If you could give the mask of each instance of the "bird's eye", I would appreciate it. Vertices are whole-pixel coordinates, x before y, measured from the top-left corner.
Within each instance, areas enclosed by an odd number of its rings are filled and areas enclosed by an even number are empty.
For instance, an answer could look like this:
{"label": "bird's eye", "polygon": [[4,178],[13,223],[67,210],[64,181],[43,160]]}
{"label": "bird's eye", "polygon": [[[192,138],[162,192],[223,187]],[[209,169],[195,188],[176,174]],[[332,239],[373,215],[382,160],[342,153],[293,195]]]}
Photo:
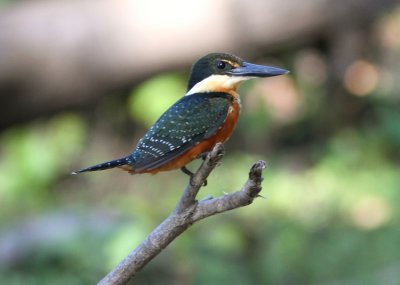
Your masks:
{"label": "bird's eye", "polygon": [[227,64],[223,61],[217,61],[216,66],[217,68],[222,70],[225,69],[226,65]]}

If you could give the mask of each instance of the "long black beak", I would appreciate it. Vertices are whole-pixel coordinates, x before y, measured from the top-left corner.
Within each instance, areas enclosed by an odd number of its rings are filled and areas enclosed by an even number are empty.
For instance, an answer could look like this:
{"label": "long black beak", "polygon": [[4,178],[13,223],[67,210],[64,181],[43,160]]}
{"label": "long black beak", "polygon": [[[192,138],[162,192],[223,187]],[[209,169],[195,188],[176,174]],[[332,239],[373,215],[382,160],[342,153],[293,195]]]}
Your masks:
{"label": "long black beak", "polygon": [[227,72],[230,75],[234,76],[255,77],[269,77],[281,75],[289,73],[289,71],[284,69],[268,66],[259,65],[246,62],[242,62],[244,63],[239,67],[233,69]]}

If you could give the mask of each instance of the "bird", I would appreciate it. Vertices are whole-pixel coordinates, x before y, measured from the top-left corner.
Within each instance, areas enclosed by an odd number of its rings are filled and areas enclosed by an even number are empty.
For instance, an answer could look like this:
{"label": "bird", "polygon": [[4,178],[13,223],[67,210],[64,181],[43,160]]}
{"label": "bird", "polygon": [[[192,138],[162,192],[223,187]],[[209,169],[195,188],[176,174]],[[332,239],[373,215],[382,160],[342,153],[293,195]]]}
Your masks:
{"label": "bird", "polygon": [[287,74],[288,70],[275,67],[255,64],[245,61],[234,55],[226,53],[210,53],[199,59],[192,67],[188,82],[186,93],[179,100],[166,110],[149,130],[138,142],[132,153],[124,157],[87,167],[71,173],[75,174],[109,169],[117,167],[132,174],[148,173],[153,174],[163,171],[178,169],[189,175],[194,174],[186,168],[187,164],[198,158],[203,158],[218,143],[223,143],[229,139],[237,123],[241,110],[240,98],[237,90],[240,84],[248,79],[269,77]]}

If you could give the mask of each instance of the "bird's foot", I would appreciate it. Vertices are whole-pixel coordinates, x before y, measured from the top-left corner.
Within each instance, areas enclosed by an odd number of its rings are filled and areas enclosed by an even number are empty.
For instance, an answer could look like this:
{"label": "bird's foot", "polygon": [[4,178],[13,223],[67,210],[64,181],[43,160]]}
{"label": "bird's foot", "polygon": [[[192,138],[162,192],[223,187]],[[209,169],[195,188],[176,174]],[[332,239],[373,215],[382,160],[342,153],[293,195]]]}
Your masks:
{"label": "bird's foot", "polygon": [[[190,177],[190,182],[193,187],[192,179],[194,175],[194,173],[188,169],[187,169],[184,165],[181,169],[182,172],[186,174]],[[205,180],[202,186],[207,186],[207,180]]]}
{"label": "bird's foot", "polygon": [[207,154],[208,156],[209,152],[204,152],[200,154],[199,154],[197,158],[201,158],[203,161],[207,158]]}

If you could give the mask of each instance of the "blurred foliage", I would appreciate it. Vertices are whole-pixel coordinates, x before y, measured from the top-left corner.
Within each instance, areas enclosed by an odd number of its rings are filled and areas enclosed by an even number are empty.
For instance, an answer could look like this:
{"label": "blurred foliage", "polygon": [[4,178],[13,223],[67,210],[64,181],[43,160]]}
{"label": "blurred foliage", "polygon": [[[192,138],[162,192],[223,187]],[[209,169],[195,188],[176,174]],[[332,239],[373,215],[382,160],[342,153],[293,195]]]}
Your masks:
{"label": "blurred foliage", "polygon": [[128,106],[131,117],[139,122],[141,122],[149,128],[156,121],[163,112],[183,95],[185,91],[185,85],[184,78],[177,74],[163,74],[155,77],[143,83],[132,92],[129,98]]}
{"label": "blurred foliage", "polygon": [[[70,114],[61,114],[46,122],[37,121],[27,126],[21,127],[16,127],[8,130],[1,135],[0,140],[1,149],[0,172],[0,182],[1,210],[0,220],[9,219],[10,214],[26,215],[31,211],[42,209],[54,202],[52,198],[53,194],[49,189],[64,175],[65,168],[70,164],[71,155],[79,151],[86,132],[83,121],[76,115]],[[13,208],[18,205],[18,212]]]}
{"label": "blurred foliage", "polygon": [[[400,99],[398,94],[400,70],[400,38],[390,36],[400,22],[400,9],[382,17],[375,27],[381,44],[380,57],[358,59],[348,67],[339,97],[352,100],[335,103],[329,89],[328,57],[319,49],[307,47],[282,60],[291,66],[291,76],[250,82],[241,88],[243,108],[241,120],[231,141],[227,143],[227,153],[221,166],[216,169],[209,179],[209,185],[201,190],[200,198],[209,194],[217,196],[240,188],[252,163],[258,159],[267,159],[269,167],[265,173],[263,196],[251,206],[208,219],[195,225],[173,243],[135,278],[136,284],[329,284],[333,285],[374,284],[399,285],[400,275],[400,213],[398,206],[400,199]],[[74,164],[86,165],[100,158],[113,158],[116,149],[122,154],[125,146],[118,145],[112,137],[119,133],[103,133],[102,125],[110,124],[111,118],[100,115],[89,127],[80,114],[67,113],[9,129],[0,135],[0,284],[94,284],[143,239],[173,209],[188,179],[178,171],[149,175],[130,176],[116,170],[77,176],[68,176]],[[138,126],[150,126],[166,108],[181,97],[185,89],[185,77],[175,73],[156,76],[136,87],[128,96],[128,111]],[[133,137],[139,137],[144,133],[139,127]],[[344,110],[354,116],[343,120]],[[133,130],[131,124],[125,131],[130,134]],[[360,111],[347,102],[361,106]],[[200,162],[195,162],[189,167],[194,169]],[[364,79],[375,84],[363,85]],[[119,108],[124,108],[122,99]]]}

